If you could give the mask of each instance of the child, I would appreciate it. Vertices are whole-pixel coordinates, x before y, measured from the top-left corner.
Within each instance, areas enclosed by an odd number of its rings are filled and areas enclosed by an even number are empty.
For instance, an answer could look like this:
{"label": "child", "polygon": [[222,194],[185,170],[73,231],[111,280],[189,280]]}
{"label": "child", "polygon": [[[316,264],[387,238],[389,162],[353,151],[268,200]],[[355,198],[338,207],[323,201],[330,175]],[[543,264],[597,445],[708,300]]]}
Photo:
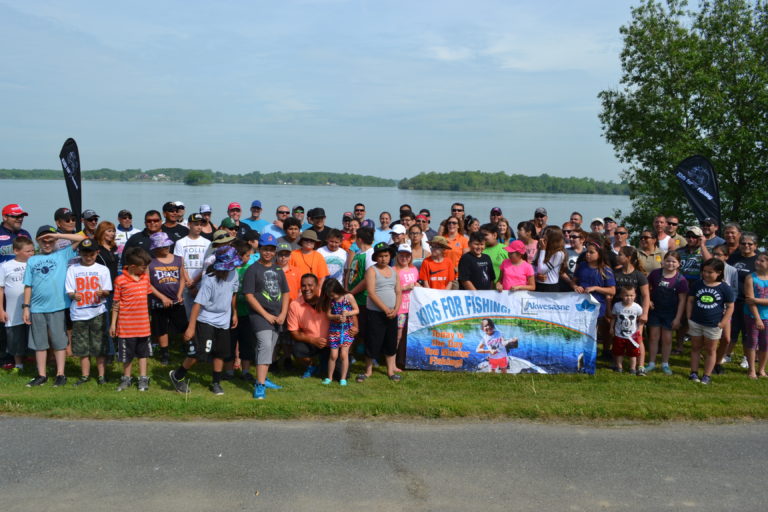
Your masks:
{"label": "child", "polygon": [[254,352],[255,340],[249,317],[250,311],[243,292],[243,285],[245,272],[251,265],[252,248],[245,240],[235,239],[231,243],[241,261],[241,265],[236,270],[238,277],[238,292],[236,298],[236,310],[238,317],[237,326],[231,329],[230,336],[230,354],[224,361],[224,372],[222,378],[230,381],[234,376],[236,355],[240,362],[240,378],[254,386],[256,381],[250,370],[251,365],[254,361]]}
{"label": "child", "polygon": [[326,246],[320,248],[316,251],[325,259],[328,271],[328,277],[335,279],[341,282],[344,280],[344,273],[348,256],[348,251],[341,247],[343,236],[342,232],[336,229],[331,229],[326,238]]}
{"label": "child", "polygon": [[250,310],[249,319],[255,338],[256,381],[253,396],[257,399],[265,399],[267,389],[278,389],[282,388],[267,378],[270,363],[272,364],[279,333],[286,318],[290,299],[287,281],[281,268],[275,265],[277,239],[270,233],[261,234],[259,242],[260,259],[249,267],[244,276],[243,293]]}
{"label": "child", "polygon": [[440,289],[447,289],[456,277],[452,260],[445,257],[445,251],[450,251],[452,250],[447,240],[441,236],[435,236],[429,243],[431,251],[431,255],[425,259],[420,270],[419,279],[423,286],[427,288]]}
{"label": "child", "polygon": [[403,244],[398,247],[395,266],[400,284],[402,297],[400,309],[398,311],[398,332],[397,336],[398,344],[396,358],[396,367],[395,371],[398,372],[405,368],[406,350],[406,341],[408,317],[410,301],[410,295],[413,289],[418,285],[419,271],[412,261],[412,247],[406,244]]}
{"label": "child", "polygon": [[623,372],[623,355],[629,357],[631,374],[636,374],[638,358],[641,354],[640,349],[642,342],[641,326],[638,321],[643,313],[643,308],[635,302],[636,294],[634,287],[627,286],[620,288],[620,301],[613,304],[611,320],[611,330],[614,336],[612,350],[614,361],[614,371]]}
{"label": "child", "polygon": [[22,307],[24,293],[23,280],[28,261],[34,254],[34,244],[31,239],[24,236],[17,236],[13,241],[12,246],[15,258],[0,265],[0,322],[5,324],[7,344],[6,350],[8,354],[14,357],[14,364],[13,373],[18,374],[23,370],[23,358],[27,350],[29,331],[29,326],[23,322]]}
{"label": "child", "polygon": [[184,338],[187,343],[187,356],[178,368],[169,372],[169,377],[177,392],[187,394],[190,390],[186,376],[189,369],[199,361],[206,361],[212,357],[212,382],[210,389],[216,396],[224,394],[221,384],[224,360],[229,354],[230,348],[229,331],[237,326],[238,319],[235,304],[238,287],[237,273],[233,271],[240,263],[236,250],[230,246],[223,246],[216,249],[214,262],[202,279]]}
{"label": "child", "polygon": [[319,242],[318,236],[314,230],[310,229],[303,232],[300,237],[300,249],[293,251],[289,260],[290,266],[302,275],[309,273],[316,275],[320,283],[329,274],[327,265],[323,256],[314,249]]}
{"label": "child", "polygon": [[336,279],[329,278],[323,283],[320,300],[320,310],[327,315],[329,322],[329,329],[327,339],[330,350],[327,376],[321,383],[327,385],[332,382],[337,360],[341,358],[340,379],[340,386],[347,386],[346,378],[349,366],[349,350],[354,340],[354,336],[357,332],[357,316],[359,312],[354,296],[347,292]]}
{"label": "child", "polygon": [[123,375],[116,391],[123,391],[131,387],[132,381],[132,362],[135,357],[139,362],[139,372],[138,391],[147,391],[149,387],[149,379],[147,375],[147,358],[151,356],[150,337],[151,333],[148,309],[148,296],[151,292],[151,286],[147,272],[151,257],[145,250],[137,247],[127,249],[124,254],[123,272],[115,279],[110,336],[118,338],[118,361],[123,363]]}
{"label": "child", "polygon": [[186,272],[182,256],[171,255],[170,248],[174,244],[166,233],[161,231],[150,235],[150,251],[153,257],[149,266],[149,276],[153,294],[150,298],[151,322],[151,332],[159,346],[161,365],[169,364],[169,328],[172,324],[177,333],[183,333],[187,327],[187,315],[183,302],[183,294],[186,287]]}
{"label": "child", "polygon": [[481,328],[483,332],[483,338],[476,350],[478,353],[489,354],[488,360],[490,372],[495,374],[498,369],[503,375],[508,372],[508,363],[507,348],[516,348],[518,345],[518,338],[513,338],[506,341],[500,331],[496,329],[493,320],[489,318],[486,318],[481,321]]}
{"label": "child", "polygon": [[568,256],[565,250],[565,242],[562,230],[555,226],[547,226],[540,241],[542,249],[538,254],[538,259],[536,265],[537,271],[535,289],[539,292],[556,292],[560,291],[560,275],[566,273]]}
{"label": "child", "polygon": [[517,224],[517,237],[524,245],[526,249],[527,261],[530,262],[535,262],[535,258],[538,251],[538,241],[536,237],[536,228],[532,221],[524,221]]}
{"label": "child", "polygon": [[[86,238],[83,234],[70,234],[58,233],[54,227],[45,224],[38,229],[36,236],[40,249],[40,253],[29,258],[24,276],[24,299],[22,306],[24,323],[31,326],[31,333],[28,346],[35,351],[38,375],[26,385],[32,388],[47,383],[46,369],[48,348],[53,348],[56,365],[56,376],[54,387],[64,386],[67,380],[64,374],[66,351],[68,343],[65,319],[65,310],[69,308],[70,300],[64,290],[68,263],[77,256],[75,250],[79,242]],[[74,242],[69,246],[56,251],[55,244],[60,238]]]}
{"label": "child", "polygon": [[[755,271],[747,276],[744,281],[745,311],[745,328],[746,334],[743,338],[744,351],[747,358],[749,371],[748,378],[767,377],[765,370],[768,357],[768,331],[765,325],[768,320],[768,253],[760,253],[755,260]],[[759,354],[757,372],[755,368],[755,354],[757,348]]]}
{"label": "child", "polygon": [[74,385],[78,386],[90,381],[90,357],[95,356],[97,362],[98,384],[105,384],[105,358],[108,352],[105,325],[107,319],[105,299],[110,296],[112,285],[110,271],[106,266],[96,263],[99,248],[95,242],[86,238],[79,245],[80,262],[68,267],[65,284],[66,291],[71,300],[70,315],[73,323],[72,352],[75,357],[80,357],[81,377]]}
{"label": "child", "polygon": [[[638,330],[642,333],[643,328],[648,319],[648,312],[650,308],[650,293],[647,278],[641,263],[638,258],[637,250],[633,247],[629,246],[623,246],[618,251],[617,258],[619,265],[616,269],[614,276],[616,281],[617,287],[622,288],[627,286],[632,287],[635,291],[635,299],[642,309],[642,314],[638,319]],[[638,358],[639,364],[637,370],[637,376],[646,376],[646,371],[644,367],[645,355],[644,343],[640,343],[638,348],[640,352]],[[618,297],[613,300],[614,304],[620,301]]]}
{"label": "child", "polygon": [[[289,264],[291,253],[294,249],[287,243],[278,241],[276,252],[276,265],[282,269],[288,285],[290,302],[299,299],[301,275],[293,268]],[[292,361],[291,357],[293,344],[293,339],[290,333],[284,325],[278,337],[278,346],[280,347],[281,359],[283,368],[288,369],[292,368]]]}
{"label": "child", "polygon": [[[729,285],[723,282],[724,263],[720,260],[711,258],[702,263],[700,280],[695,281],[690,290],[688,301],[687,315],[692,345],[690,371],[689,380],[703,384],[709,384],[716,360],[717,347],[722,334],[722,329],[728,324],[734,309],[735,294]],[[703,348],[705,357],[704,374],[699,381],[698,371],[700,363],[700,354]]]}
{"label": "child", "polygon": [[678,271],[680,264],[680,259],[677,251],[668,251],[662,261],[662,268],[653,270],[648,277],[651,303],[648,318],[648,330],[649,340],[648,345],[649,363],[646,367],[647,372],[653,371],[656,367],[655,362],[658,351],[659,340],[661,337],[662,349],[662,371],[667,375],[673,375],[669,365],[669,360],[672,344],[672,332],[680,327],[688,293],[688,284],[686,280]]}
{"label": "child", "polygon": [[485,247],[483,253],[489,256],[493,264],[494,273],[497,281],[501,279],[500,265],[508,258],[508,254],[503,243],[500,243],[499,236],[499,230],[496,224],[488,223],[480,226],[480,233],[484,235]]}
{"label": "child", "polygon": [[605,318],[606,310],[606,305],[615,292],[615,282],[612,270],[604,262],[602,247],[591,241],[586,244],[585,260],[577,265],[574,275],[573,290],[579,293],[590,293],[600,303],[598,326],[598,338],[603,344],[603,357],[611,357],[611,341],[609,325]]}
{"label": "child", "polygon": [[211,242],[202,236],[202,232],[204,219],[200,213],[193,213],[188,218],[188,225],[189,231],[188,235],[176,242],[173,254],[183,258],[184,268],[185,288],[183,294],[183,301],[187,316],[191,313],[192,304],[198,288],[204,269],[204,256]]}
{"label": "child", "polygon": [[481,232],[477,231],[470,234],[469,240],[469,245],[470,251],[462,256],[459,261],[459,281],[462,290],[489,290],[493,289],[496,277],[492,262],[490,257],[482,252],[485,250],[485,237]]}
{"label": "child", "polygon": [[496,285],[496,289],[500,292],[504,290],[513,291],[526,290],[532,292],[535,288],[533,267],[527,261],[527,252],[524,243],[520,240],[514,240],[504,248],[508,255],[508,259],[502,262],[500,268],[500,278]]}

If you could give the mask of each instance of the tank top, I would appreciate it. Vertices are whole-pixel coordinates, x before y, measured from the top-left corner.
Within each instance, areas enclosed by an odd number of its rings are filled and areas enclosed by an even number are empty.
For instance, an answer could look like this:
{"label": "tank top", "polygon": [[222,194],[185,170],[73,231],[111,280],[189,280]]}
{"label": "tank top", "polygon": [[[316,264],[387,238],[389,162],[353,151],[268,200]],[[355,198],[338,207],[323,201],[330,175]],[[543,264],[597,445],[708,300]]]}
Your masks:
{"label": "tank top", "polygon": [[[375,292],[379,299],[390,309],[394,308],[396,301],[395,286],[396,288],[397,271],[391,267],[390,270],[391,275],[387,277],[382,274],[375,265],[373,269],[376,274],[375,288]],[[382,311],[379,307],[378,308],[369,296],[366,305],[367,309],[378,311]]]}
{"label": "tank top", "polygon": [[[760,279],[754,271],[751,275],[753,286],[753,296],[757,299],[764,299],[768,298],[768,280]],[[758,314],[761,320],[768,320],[768,305],[757,305]],[[745,303],[744,308],[744,313],[751,317],[753,316],[748,306]]]}

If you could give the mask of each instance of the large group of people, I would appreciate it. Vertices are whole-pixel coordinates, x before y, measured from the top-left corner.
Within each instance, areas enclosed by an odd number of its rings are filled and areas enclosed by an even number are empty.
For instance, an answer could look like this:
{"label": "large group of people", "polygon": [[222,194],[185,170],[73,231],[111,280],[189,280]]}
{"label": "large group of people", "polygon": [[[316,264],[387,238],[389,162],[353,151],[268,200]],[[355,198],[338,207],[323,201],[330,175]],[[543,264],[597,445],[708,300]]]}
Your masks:
{"label": "large group of people", "polygon": [[[253,398],[264,399],[268,391],[282,388],[269,375],[276,368],[294,369],[305,378],[320,376],[322,385],[348,386],[350,363],[360,357],[365,363],[353,380],[361,384],[374,375],[374,366],[381,365],[392,383],[403,379],[410,294],[415,287],[442,289],[589,293],[599,303],[598,340],[614,371],[643,376],[654,370],[671,375],[670,356],[690,347],[690,380],[706,384],[730,362],[735,344],[741,337],[744,353],[743,365],[749,378],[764,377],[768,350],[768,255],[758,252],[758,237],[731,221],[721,226],[712,218],[681,228],[679,216],[659,214],[637,237],[638,245],[633,247],[628,229],[609,217],[592,219],[587,225],[578,211],[560,224],[551,224],[544,206],[514,225],[498,206],[472,217],[458,201],[434,222],[431,211],[402,205],[396,215],[380,211],[377,222],[367,217],[365,204],[358,203],[340,219],[340,228],[329,227],[323,207],[277,206],[274,220],[262,219],[262,201],[254,200],[245,216],[240,202],[231,202],[217,225],[209,205],[203,204],[189,214],[182,201],[169,201],[158,210],[143,212],[143,230],[128,209],[119,210],[115,224],[89,208],[79,214],[83,229],[76,233],[77,214],[64,207],[54,210],[53,224],[40,226],[33,235],[22,227],[27,213],[18,203],[4,206],[0,228],[0,316],[4,368],[19,374],[34,354],[35,372],[27,387],[48,384],[48,366],[54,366],[53,387],[66,385],[65,358],[76,357],[81,368],[74,386],[107,382],[107,371],[116,359],[122,366],[117,391],[149,390],[148,359],[156,356],[160,364],[171,365],[174,346],[180,348],[179,365],[169,368],[168,379],[179,393],[189,393],[189,374],[198,362],[211,363],[211,392],[223,395],[222,381],[238,378],[253,384]],[[138,362],[138,376],[134,380],[133,360]]]}

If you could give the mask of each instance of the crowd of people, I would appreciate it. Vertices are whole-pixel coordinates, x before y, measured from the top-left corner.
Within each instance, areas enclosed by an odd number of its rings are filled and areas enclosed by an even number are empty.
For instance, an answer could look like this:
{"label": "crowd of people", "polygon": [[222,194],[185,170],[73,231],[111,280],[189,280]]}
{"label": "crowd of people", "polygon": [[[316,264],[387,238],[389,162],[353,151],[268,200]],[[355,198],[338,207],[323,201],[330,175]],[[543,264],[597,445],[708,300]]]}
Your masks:
{"label": "crowd of people", "polygon": [[[253,398],[265,399],[267,391],[281,388],[269,375],[274,368],[295,369],[305,378],[319,376],[323,385],[347,386],[351,361],[362,357],[365,366],[353,380],[361,384],[374,375],[373,368],[381,364],[391,382],[400,382],[405,366],[409,297],[415,286],[444,289],[589,293],[599,302],[598,341],[615,371],[644,376],[655,370],[671,376],[670,355],[690,347],[690,380],[706,384],[730,362],[735,344],[741,337],[744,353],[743,365],[749,378],[764,377],[768,350],[768,255],[758,252],[758,238],[732,221],[721,226],[712,218],[682,228],[676,215],[657,215],[651,227],[638,233],[638,247],[630,246],[630,232],[610,217],[592,219],[587,225],[578,211],[559,224],[550,224],[546,208],[536,208],[532,218],[514,224],[495,206],[485,218],[471,216],[458,201],[434,223],[431,211],[402,205],[396,215],[380,211],[377,222],[369,218],[364,204],[358,203],[340,219],[341,228],[329,227],[323,207],[277,206],[274,220],[264,220],[261,200],[253,200],[247,216],[239,202],[231,202],[218,226],[212,219],[211,207],[204,204],[189,214],[182,201],[169,201],[159,210],[143,212],[143,230],[128,209],[120,210],[114,224],[88,208],[79,215],[83,230],[76,232],[77,214],[64,207],[53,212],[53,224],[38,227],[33,236],[22,226],[27,213],[18,203],[4,206],[0,228],[0,315],[4,368],[20,375],[33,353],[36,372],[27,387],[48,384],[48,366],[55,366],[54,386],[66,385],[65,358],[76,357],[81,367],[75,386],[107,383],[107,370],[115,360],[122,365],[117,391],[149,390],[148,358],[170,366],[173,347],[181,348],[181,361],[167,376],[179,393],[189,393],[189,373],[198,362],[211,363],[211,392],[223,395],[222,381],[238,378],[253,384]],[[138,378],[134,379],[133,360],[138,362]]]}

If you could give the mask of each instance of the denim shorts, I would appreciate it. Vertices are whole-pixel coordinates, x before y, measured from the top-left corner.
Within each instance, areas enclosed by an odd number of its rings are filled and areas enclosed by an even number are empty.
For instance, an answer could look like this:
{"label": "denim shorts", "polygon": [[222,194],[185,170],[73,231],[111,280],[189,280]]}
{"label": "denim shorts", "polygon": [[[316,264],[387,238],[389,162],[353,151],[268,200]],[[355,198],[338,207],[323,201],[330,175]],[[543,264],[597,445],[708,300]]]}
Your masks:
{"label": "denim shorts", "polygon": [[672,330],[672,323],[675,317],[675,311],[652,309],[649,312],[647,326],[652,327],[659,326],[667,330]]}

